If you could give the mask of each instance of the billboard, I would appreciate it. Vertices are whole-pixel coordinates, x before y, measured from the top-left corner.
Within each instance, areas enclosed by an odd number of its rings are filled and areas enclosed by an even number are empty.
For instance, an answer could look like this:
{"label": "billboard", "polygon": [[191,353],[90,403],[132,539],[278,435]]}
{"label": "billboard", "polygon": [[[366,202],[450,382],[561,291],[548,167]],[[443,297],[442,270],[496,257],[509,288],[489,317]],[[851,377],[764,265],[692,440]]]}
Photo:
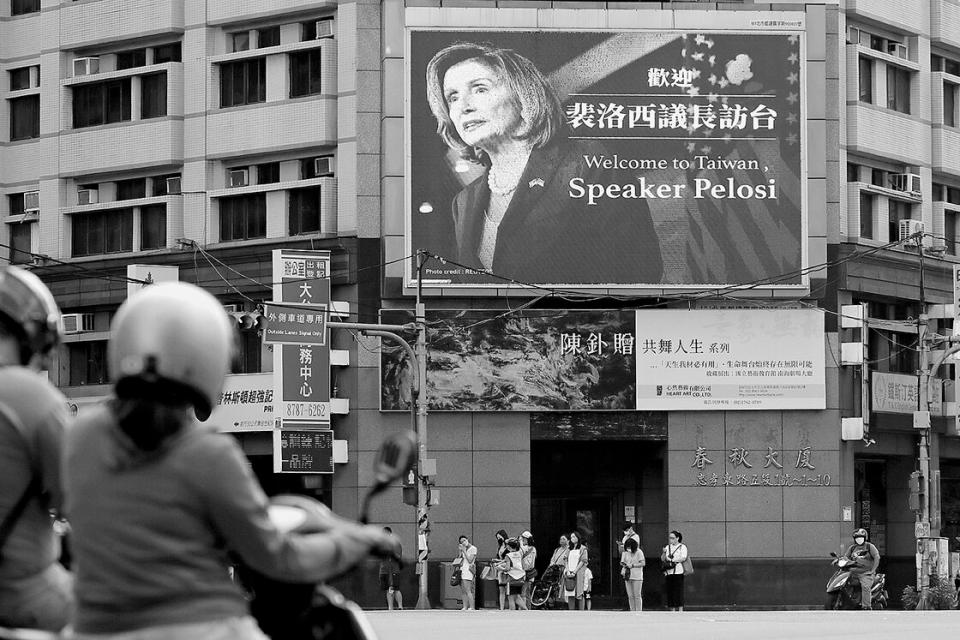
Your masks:
{"label": "billboard", "polygon": [[226,375],[223,388],[207,422],[213,425],[221,432],[269,431],[274,428],[274,381],[272,373]]}
{"label": "billboard", "polygon": [[[825,408],[825,358],[823,313],[813,309],[753,310],[616,310],[426,311],[428,351],[426,394],[429,411],[605,411],[819,409]],[[381,409],[408,410],[410,405],[410,363],[401,348],[384,342],[381,346]],[[385,323],[402,324],[412,319],[406,310],[383,310],[380,317]]]}
{"label": "billboard", "polygon": [[[580,289],[695,289],[713,285],[803,289],[808,284],[802,269],[806,266],[804,57],[802,23],[780,23],[780,31],[663,31],[461,30],[416,27],[408,29],[407,82],[406,254],[422,249],[444,259],[429,259],[423,268],[423,287],[567,286]],[[416,264],[409,264],[404,283],[412,287],[418,276]]]}

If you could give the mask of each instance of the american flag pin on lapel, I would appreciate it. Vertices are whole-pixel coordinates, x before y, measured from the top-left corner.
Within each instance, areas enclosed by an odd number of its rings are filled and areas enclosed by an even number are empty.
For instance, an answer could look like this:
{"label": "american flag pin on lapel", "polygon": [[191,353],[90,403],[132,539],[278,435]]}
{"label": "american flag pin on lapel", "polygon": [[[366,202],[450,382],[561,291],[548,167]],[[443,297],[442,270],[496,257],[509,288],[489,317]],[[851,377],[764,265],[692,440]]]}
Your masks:
{"label": "american flag pin on lapel", "polygon": [[539,187],[543,188],[544,184],[544,180],[538,177],[531,180],[528,185],[528,188]]}

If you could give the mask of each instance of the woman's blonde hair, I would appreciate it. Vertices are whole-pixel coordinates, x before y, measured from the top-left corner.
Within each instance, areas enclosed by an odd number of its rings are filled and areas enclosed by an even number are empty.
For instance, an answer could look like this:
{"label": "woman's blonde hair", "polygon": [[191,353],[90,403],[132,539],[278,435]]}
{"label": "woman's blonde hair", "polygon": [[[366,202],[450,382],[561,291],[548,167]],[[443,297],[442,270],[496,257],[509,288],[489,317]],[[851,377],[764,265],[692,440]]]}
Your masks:
{"label": "woman's blonde hair", "polygon": [[544,147],[564,126],[562,107],[559,99],[547,80],[530,60],[510,49],[497,48],[488,43],[475,43],[459,42],[446,47],[435,54],[426,67],[427,98],[430,109],[437,121],[437,132],[449,147],[459,152],[464,159],[483,164],[490,164],[485,154],[480,150],[466,144],[460,137],[450,116],[443,90],[443,77],[452,66],[473,59],[494,71],[505,81],[513,93],[522,122],[517,137],[530,143],[532,148]]}

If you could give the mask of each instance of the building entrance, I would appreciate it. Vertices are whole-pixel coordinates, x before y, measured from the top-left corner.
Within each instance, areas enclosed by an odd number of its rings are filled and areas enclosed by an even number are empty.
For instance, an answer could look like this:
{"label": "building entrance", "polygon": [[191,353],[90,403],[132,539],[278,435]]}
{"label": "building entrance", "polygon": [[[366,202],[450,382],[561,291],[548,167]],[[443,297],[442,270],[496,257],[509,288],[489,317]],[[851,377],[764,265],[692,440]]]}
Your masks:
{"label": "building entrance", "polygon": [[596,607],[620,608],[620,600],[626,601],[623,587],[618,577],[619,551],[616,543],[622,536],[622,526],[627,518],[635,522],[645,554],[656,558],[666,527],[666,507],[663,457],[666,443],[633,441],[535,441],[531,441],[531,529],[538,546],[538,569],[542,572],[547,566],[561,534],[577,531],[588,549],[589,565],[594,577],[592,590]]}

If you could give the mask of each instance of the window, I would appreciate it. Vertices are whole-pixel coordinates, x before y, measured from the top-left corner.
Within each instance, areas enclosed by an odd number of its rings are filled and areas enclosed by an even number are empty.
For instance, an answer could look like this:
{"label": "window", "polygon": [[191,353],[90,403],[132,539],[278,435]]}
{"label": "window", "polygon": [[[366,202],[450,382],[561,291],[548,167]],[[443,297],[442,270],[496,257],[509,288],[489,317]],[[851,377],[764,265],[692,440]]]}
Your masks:
{"label": "window", "polygon": [[332,156],[320,156],[301,159],[300,162],[300,175],[301,179],[310,179],[330,175],[329,173],[324,173],[318,174],[316,164],[317,159],[328,159],[332,161]]}
{"label": "window", "polygon": [[131,85],[129,77],[105,82],[80,85],[73,88],[73,128],[79,128],[131,120]]}
{"label": "window", "polygon": [[332,24],[333,20],[328,18],[328,19],[319,20],[315,19],[301,23],[301,40],[306,41],[317,40],[317,22],[322,23],[320,28],[326,28],[328,32],[332,32]]}
{"label": "window", "polygon": [[864,191],[860,191],[860,230],[859,234],[861,238],[869,239],[873,239],[873,208],[875,199],[873,195]]}
{"label": "window", "polygon": [[181,174],[168,174],[170,175],[156,176],[152,177],[152,191],[151,189],[152,196],[161,196],[170,195],[167,180],[173,178],[179,179]]}
{"label": "window", "polygon": [[166,244],[166,206],[162,204],[141,207],[141,229],[140,250],[163,248]]}
{"label": "window", "polygon": [[899,240],[899,222],[903,220],[907,220],[911,219],[911,205],[906,202],[890,199],[888,201],[889,211],[888,234],[888,241],[892,242]]}
{"label": "window", "polygon": [[873,103],[873,61],[869,58],[860,55],[859,60],[859,101],[869,103]]}
{"label": "window", "polygon": [[221,107],[226,107],[265,102],[265,58],[259,58],[221,65]]}
{"label": "window", "polygon": [[243,31],[230,34],[233,52],[245,51],[250,49],[249,35],[249,31]]}
{"label": "window", "polygon": [[891,65],[887,65],[887,107],[899,112],[909,114],[910,112],[910,71]]}
{"label": "window", "polygon": [[182,49],[180,41],[155,47],[154,52],[154,64],[159,64],[169,62],[180,62],[182,59]]}
{"label": "window", "polygon": [[39,117],[40,95],[32,95],[9,100],[10,108],[10,141],[39,138]]}
{"label": "window", "polygon": [[321,187],[308,187],[310,188],[294,189],[289,191],[289,235],[296,235],[320,231],[320,213]]}
{"label": "window", "polygon": [[279,162],[273,162],[256,165],[257,175],[257,184],[263,184],[278,183],[280,180]]}
{"label": "window", "polygon": [[931,70],[945,72],[956,76],[960,76],[960,61],[934,54],[931,54]]}
{"label": "window", "polygon": [[266,237],[266,198],[264,193],[222,198],[219,202],[220,216],[220,241],[241,240]]}
{"label": "window", "polygon": [[957,117],[956,113],[958,85],[948,82],[943,82],[943,125],[948,126],[955,127],[957,122]]}
{"label": "window", "polygon": [[945,210],[944,215],[944,231],[946,252],[951,255],[957,255],[957,220],[960,215],[957,211]]}
{"label": "window", "polygon": [[76,386],[91,384],[107,384],[109,381],[107,367],[107,341],[88,341],[68,343],[68,349],[70,366],[69,385]]}
{"label": "window", "polygon": [[165,71],[161,73],[153,74],[142,76],[141,81],[141,91],[142,95],[141,106],[142,119],[146,119],[165,116],[167,113],[167,75]]}
{"label": "window", "polygon": [[138,178],[134,179],[116,181],[116,200],[120,201],[134,199],[142,198],[146,197],[146,178]]}
{"label": "window", "polygon": [[280,44],[280,26],[275,26],[257,30],[258,36],[258,48],[276,46]]}
{"label": "window", "polygon": [[290,97],[296,97],[319,94],[321,90],[321,52],[318,48],[310,51],[292,54],[290,56]]}
{"label": "window", "polygon": [[9,260],[11,264],[21,264],[28,263],[32,260],[31,248],[32,236],[31,238],[32,227],[32,223],[28,222],[22,222],[9,225],[10,232],[9,251]]}
{"label": "window", "polygon": [[871,169],[871,184],[875,186],[885,187],[889,187],[887,180],[887,172],[881,169]]}
{"label": "window", "polygon": [[133,227],[133,213],[131,209],[119,209],[72,216],[72,257],[112,253],[127,252],[132,251]]}
{"label": "window", "polygon": [[16,16],[40,11],[40,0],[11,0],[11,15]]}
{"label": "window", "polygon": [[847,163],[847,180],[850,182],[855,182],[859,181],[859,165],[852,163]]}
{"label": "window", "polygon": [[9,212],[10,216],[23,214],[25,212],[24,201],[24,193],[18,193],[16,194],[12,194],[8,196]]}
{"label": "window", "polygon": [[30,73],[31,67],[25,67],[17,69],[13,69],[9,71],[9,77],[10,91],[14,91],[26,89],[31,87]]}
{"label": "window", "polygon": [[146,66],[146,48],[141,48],[133,50],[120,52],[117,55],[116,69],[120,70]]}

